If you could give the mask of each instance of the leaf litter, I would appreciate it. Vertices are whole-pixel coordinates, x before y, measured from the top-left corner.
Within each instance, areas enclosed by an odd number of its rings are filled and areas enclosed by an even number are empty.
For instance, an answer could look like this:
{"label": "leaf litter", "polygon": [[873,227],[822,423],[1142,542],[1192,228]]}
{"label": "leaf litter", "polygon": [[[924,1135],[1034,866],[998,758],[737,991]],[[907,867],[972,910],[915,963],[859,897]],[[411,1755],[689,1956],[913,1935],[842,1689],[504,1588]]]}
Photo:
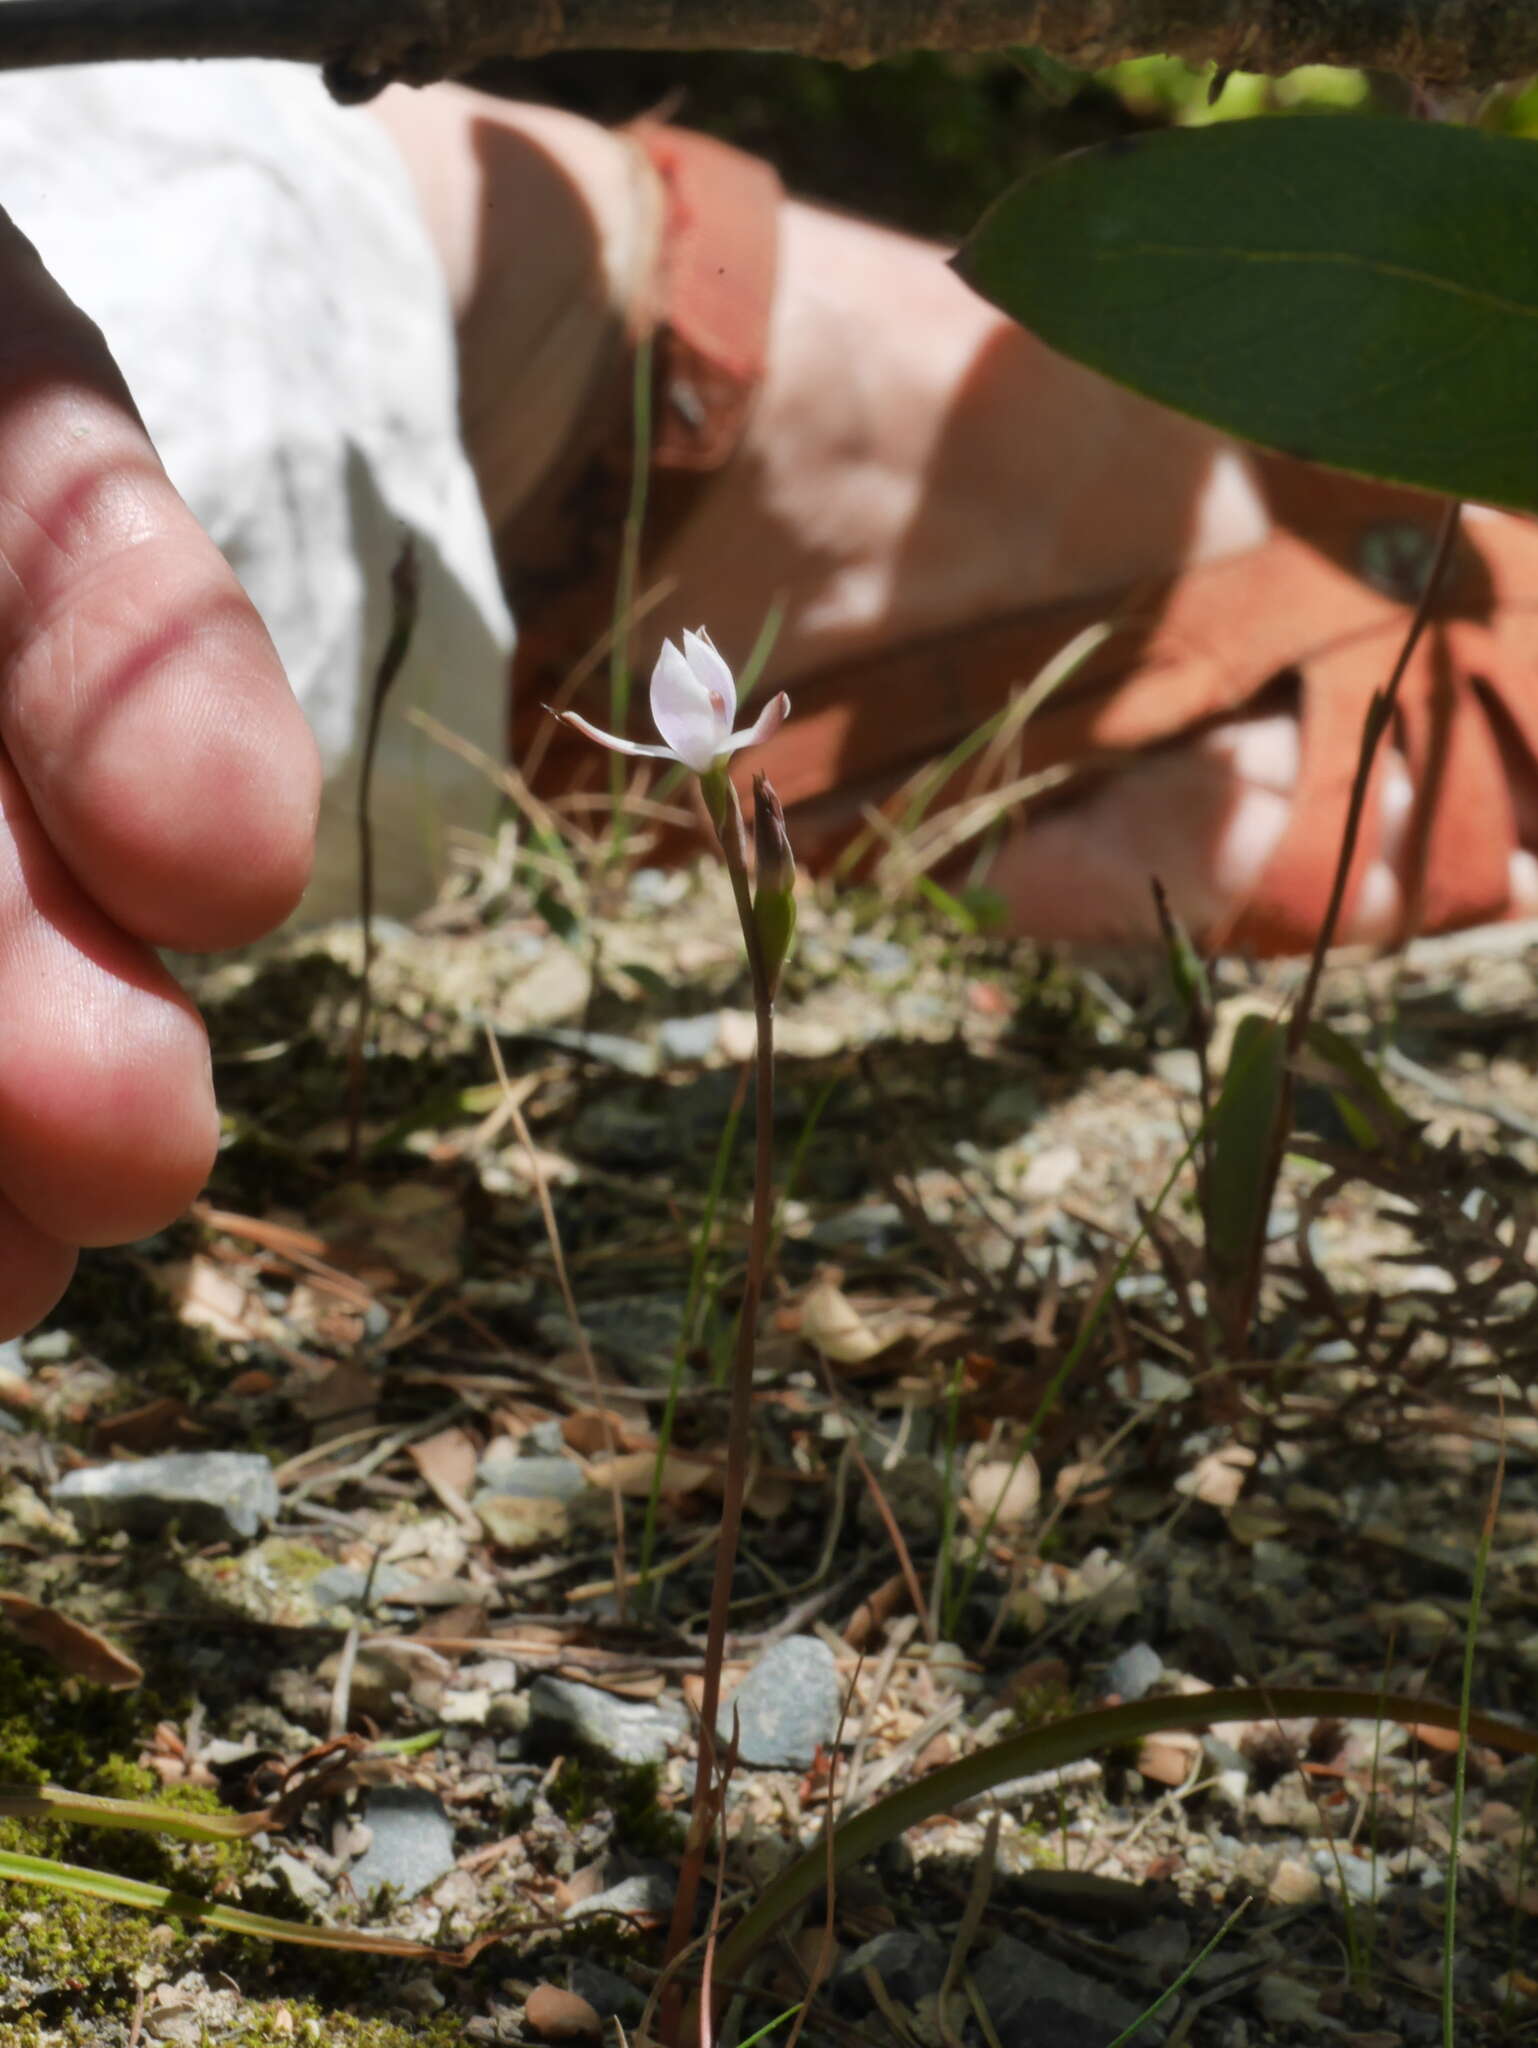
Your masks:
{"label": "leaf litter", "polygon": [[[467,1969],[325,1958],[163,1918],[144,1951],[112,1942],[67,1970],[42,1938],[37,1894],[6,1887],[0,2039],[33,2044],[189,2038],[509,2041],[631,2035],[650,1996],[688,1800],[734,1302],[746,1241],[750,1103],[713,1213],[705,1196],[740,1085],[745,987],[720,879],[639,870],[568,944],[513,898],[490,923],[467,901],[379,944],[360,1156],[349,1165],[343,1104],[358,936],[348,927],[288,940],[202,975],[228,1128],[213,1186],[193,1217],[143,1247],[97,1255],[49,1328],[0,1358],[0,1534],[13,1630],[0,1638],[0,1776],[146,1798],[168,1789],[255,1817],[304,1786],[240,1854],[176,1844],[170,1882],[249,1910],[480,1951]],[[1108,980],[856,895],[807,904],[781,1007],[779,1262],[759,1348],[756,1450],[727,1679],[745,1721],[765,1667],[777,1767],[737,1766],[726,1791],[725,1918],[839,1815],[1006,1735],[1099,1702],[1247,1683],[1352,1685],[1456,1698],[1483,1518],[1504,1460],[1480,1612],[1472,1703],[1529,1720],[1538,1655],[1538,1276],[1531,1259],[1538,939],[1488,933],[1333,972],[1326,1021],[1372,1055],[1406,1121],[1368,1149],[1328,1073],[1303,1086],[1256,1329],[1243,1357],[1223,1356],[1208,1327],[1190,1142],[1195,1068],[1154,970]],[[1181,1980],[1137,2037],[1225,2047],[1335,2037],[1369,2048],[1438,2038],[1456,1742],[1430,1726],[1262,1719],[1164,1735],[1012,1784],[905,1831],[731,1983],[725,2025],[742,2039],[816,1987],[804,2031],[819,2041],[1108,2043]],[[1454,1978],[1460,2042],[1496,2041],[1533,2018],[1533,1771],[1477,1744],[1468,1753]],[[272,1462],[279,1508],[254,1535],[207,1542],[168,1507],[152,1534],[78,1528],[51,1489],[92,1464],[255,1450]],[[1289,973],[1226,971],[1219,1031],[1285,1000]],[[116,1871],[127,1837],[49,1820],[49,1854]],[[1107,1306],[1072,1378],[1048,1398],[1091,1303]],[[494,1032],[518,1114],[490,1078],[485,1032]],[[576,1327],[539,1208],[551,1201]]]}

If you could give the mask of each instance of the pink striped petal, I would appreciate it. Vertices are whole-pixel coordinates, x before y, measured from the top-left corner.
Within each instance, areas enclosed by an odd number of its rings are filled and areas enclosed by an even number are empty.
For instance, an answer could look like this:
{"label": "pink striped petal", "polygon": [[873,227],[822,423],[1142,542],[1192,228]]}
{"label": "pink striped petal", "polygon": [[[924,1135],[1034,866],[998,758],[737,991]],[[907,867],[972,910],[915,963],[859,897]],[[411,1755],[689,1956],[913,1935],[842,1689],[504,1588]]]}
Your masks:
{"label": "pink striped petal", "polygon": [[670,747],[635,742],[605,732],[593,725],[579,714],[568,710],[552,714],[585,737],[612,751],[629,756],[672,760],[678,758]]}
{"label": "pink striped petal", "polygon": [[703,626],[697,633],[686,630],[683,634],[683,651],[690,668],[699,681],[720,697],[729,709],[728,724],[734,715],[737,703],[737,686],[730,667],[715,647],[708,632]]}
{"label": "pink striped petal", "polygon": [[665,640],[653,673],[650,696],[653,721],[675,757],[698,774],[708,773],[729,744],[735,692],[724,695],[699,675],[671,640]]}
{"label": "pink striped petal", "polygon": [[790,710],[790,699],[784,691],[778,693],[765,704],[752,726],[732,735],[728,743],[728,751],[732,752],[764,742],[782,725]]}

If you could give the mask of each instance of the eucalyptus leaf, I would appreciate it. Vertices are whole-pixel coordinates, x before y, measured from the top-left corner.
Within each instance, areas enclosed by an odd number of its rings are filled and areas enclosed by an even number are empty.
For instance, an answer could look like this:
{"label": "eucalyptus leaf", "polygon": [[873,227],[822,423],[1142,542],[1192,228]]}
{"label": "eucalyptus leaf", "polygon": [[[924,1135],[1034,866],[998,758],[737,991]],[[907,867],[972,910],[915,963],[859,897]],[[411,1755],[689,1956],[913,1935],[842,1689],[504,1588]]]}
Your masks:
{"label": "eucalyptus leaf", "polygon": [[1538,506],[1538,150],[1530,141],[1432,124],[1334,115],[1247,122],[1128,138],[1063,158],[1008,192],[985,215],[954,261],[967,281],[1055,349],[1163,403],[1284,453],[1436,492],[1530,510]]}

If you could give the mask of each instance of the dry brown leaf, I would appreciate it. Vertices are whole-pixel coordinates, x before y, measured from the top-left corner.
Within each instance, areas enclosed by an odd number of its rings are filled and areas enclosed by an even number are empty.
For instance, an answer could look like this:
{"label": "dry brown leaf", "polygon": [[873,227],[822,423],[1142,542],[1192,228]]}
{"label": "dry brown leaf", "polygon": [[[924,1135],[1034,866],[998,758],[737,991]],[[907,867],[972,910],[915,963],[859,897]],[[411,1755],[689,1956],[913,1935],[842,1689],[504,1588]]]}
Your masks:
{"label": "dry brown leaf", "polygon": [[0,1611],[20,1639],[37,1648],[66,1673],[115,1690],[131,1689],[142,1682],[143,1668],[98,1633],[60,1611],[13,1593],[0,1591]]}
{"label": "dry brown leaf", "polygon": [[[605,1491],[617,1491],[625,1498],[645,1499],[650,1496],[657,1459],[654,1451],[639,1450],[588,1463],[587,1474],[590,1483]],[[671,1451],[662,1461],[661,1495],[666,1496],[686,1495],[697,1490],[714,1476],[715,1465]]]}
{"label": "dry brown leaf", "polygon": [[209,1768],[190,1754],[180,1734],[172,1724],[163,1721],[157,1725],[150,1742],[138,1757],[140,1766],[153,1772],[164,1786],[191,1785],[207,1789],[215,1787],[218,1781]]}
{"label": "dry brown leaf", "polygon": [[1201,1457],[1193,1468],[1176,1479],[1175,1488],[1181,1494],[1194,1497],[1211,1506],[1224,1510],[1232,1508],[1239,1498],[1249,1471],[1255,1462],[1255,1452],[1242,1444],[1228,1443]]}
{"label": "dry brown leaf", "polygon": [[332,1365],[318,1377],[291,1387],[290,1397],[295,1409],[314,1425],[314,1436],[317,1443],[350,1433],[370,1423],[375,1417],[379,1391],[377,1376],[358,1360],[345,1358]]}
{"label": "dry brown leaf", "polygon": [[183,1322],[234,1342],[250,1337],[260,1306],[247,1285],[224,1265],[200,1252],[188,1260],[160,1267],[157,1277]]}
{"label": "dry brown leaf", "polygon": [[1317,1872],[1296,1858],[1284,1857],[1274,1868],[1267,1884],[1266,1901],[1273,1906],[1294,1908],[1315,1904],[1323,1895],[1323,1881]]}
{"label": "dry brown leaf", "polygon": [[1417,1724],[1405,1730],[1411,1738],[1418,1741],[1426,1748],[1441,1754],[1455,1754],[1461,1744],[1457,1731],[1423,1724]]}
{"label": "dry brown leaf", "polygon": [[880,1334],[832,1281],[822,1280],[810,1287],[801,1305],[800,1334],[806,1343],[832,1362],[845,1365],[863,1364],[889,1347],[900,1333]]}
{"label": "dry brown leaf", "polygon": [[286,1311],[286,1322],[308,1342],[339,1351],[351,1350],[361,1344],[366,1328],[365,1317],[368,1301],[354,1298],[351,1293],[341,1298],[334,1289],[318,1281],[306,1280],[296,1285],[290,1295]]}
{"label": "dry brown leaf", "polygon": [[797,1496],[798,1489],[785,1475],[761,1468],[751,1476],[745,1500],[746,1509],[760,1521],[776,1521],[788,1513]]}
{"label": "dry brown leaf", "polygon": [[580,1867],[567,1879],[557,1879],[554,1888],[554,1895],[561,1911],[598,1895],[606,1888],[608,1881],[605,1861],[595,1861]]}
{"label": "dry brown leaf", "polygon": [[1144,1777],[1152,1782],[1173,1788],[1184,1785],[1201,1753],[1200,1737],[1188,1730],[1169,1730],[1148,1738],[1140,1745],[1137,1768]]}
{"label": "dry brown leaf", "polygon": [[1228,1532],[1240,1545],[1251,1546],[1258,1542],[1282,1538],[1290,1527],[1287,1519],[1273,1504],[1263,1501],[1249,1502],[1241,1500],[1234,1505],[1228,1521]]}
{"label": "dry brown leaf", "polygon": [[904,1575],[899,1572],[891,1575],[858,1605],[842,1631],[843,1639],[851,1650],[863,1651],[886,1622],[911,1603],[910,1589]]}
{"label": "dry brown leaf", "polygon": [[545,2042],[597,2042],[604,2037],[604,2022],[584,1997],[574,1991],[561,1991],[560,1985],[534,1985],[524,2009],[524,2025]]}
{"label": "dry brown leaf", "polygon": [[568,1539],[570,1532],[570,1516],[565,1502],[551,1498],[490,1495],[474,1504],[474,1509],[489,1540],[499,1548],[520,1552],[547,1546],[558,1547]]}
{"label": "dry brown leaf", "polygon": [[1054,1494],[1060,1502],[1077,1501],[1082,1505],[1096,1504],[1107,1497],[1106,1489],[1109,1475],[1105,1466],[1093,1461],[1069,1463],[1059,1469],[1054,1482]]}
{"label": "dry brown leaf", "polygon": [[465,1427],[453,1426],[408,1446],[408,1455],[422,1477],[442,1500],[441,1487],[461,1502],[474,1486],[479,1459],[479,1447],[476,1439]]}
{"label": "dry brown leaf", "polygon": [[175,1396],[164,1396],[96,1422],[93,1439],[94,1447],[102,1454],[120,1450],[130,1455],[138,1456],[169,1449],[184,1449],[193,1444],[202,1434],[187,1404]]}
{"label": "dry brown leaf", "polygon": [[252,1400],[266,1397],[276,1392],[279,1384],[274,1374],[265,1368],[251,1367],[237,1374],[226,1384],[224,1392],[227,1397],[237,1400]]}
{"label": "dry brown leaf", "polygon": [[649,1451],[654,1448],[654,1439],[625,1421],[616,1410],[589,1407],[578,1409],[565,1418],[562,1424],[562,1434],[567,1447],[582,1456],[602,1455],[626,1451]]}
{"label": "dry brown leaf", "polygon": [[401,1181],[380,1193],[354,1182],[341,1187],[320,1208],[329,1232],[349,1247],[360,1243],[401,1271],[429,1285],[445,1284],[458,1278],[465,1217],[456,1191],[418,1181]]}

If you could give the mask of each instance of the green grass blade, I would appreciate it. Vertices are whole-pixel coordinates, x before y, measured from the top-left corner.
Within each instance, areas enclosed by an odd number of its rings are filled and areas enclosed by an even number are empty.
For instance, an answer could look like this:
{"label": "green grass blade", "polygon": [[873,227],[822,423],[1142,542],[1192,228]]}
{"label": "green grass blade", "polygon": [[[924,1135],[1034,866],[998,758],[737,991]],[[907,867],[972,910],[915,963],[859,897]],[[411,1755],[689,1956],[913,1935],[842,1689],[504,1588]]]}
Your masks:
{"label": "green grass blade", "polygon": [[244,1815],[197,1813],[148,1801],[125,1800],[84,1794],[53,1785],[27,1786],[0,1786],[0,1818],[60,1821],[75,1825],[156,1833],[196,1843],[211,1844],[245,1839],[272,1826],[271,1816],[261,1811]]}
{"label": "green grass blade", "polygon": [[828,1842],[820,1841],[770,1882],[721,1947],[716,1967],[722,1980],[739,1977],[756,1951],[783,1919],[834,1875],[899,1837],[906,1830],[1016,1777],[1059,1768],[1093,1754],[1129,1745],[1157,1732],[1254,1719],[1381,1717],[1408,1725],[1432,1725],[1454,1730],[1494,1747],[1538,1758],[1538,1731],[1457,1705],[1357,1688],[1257,1686],[1215,1690],[1198,1696],[1147,1699],[1078,1714],[991,1745],[899,1789],[843,1823]]}

